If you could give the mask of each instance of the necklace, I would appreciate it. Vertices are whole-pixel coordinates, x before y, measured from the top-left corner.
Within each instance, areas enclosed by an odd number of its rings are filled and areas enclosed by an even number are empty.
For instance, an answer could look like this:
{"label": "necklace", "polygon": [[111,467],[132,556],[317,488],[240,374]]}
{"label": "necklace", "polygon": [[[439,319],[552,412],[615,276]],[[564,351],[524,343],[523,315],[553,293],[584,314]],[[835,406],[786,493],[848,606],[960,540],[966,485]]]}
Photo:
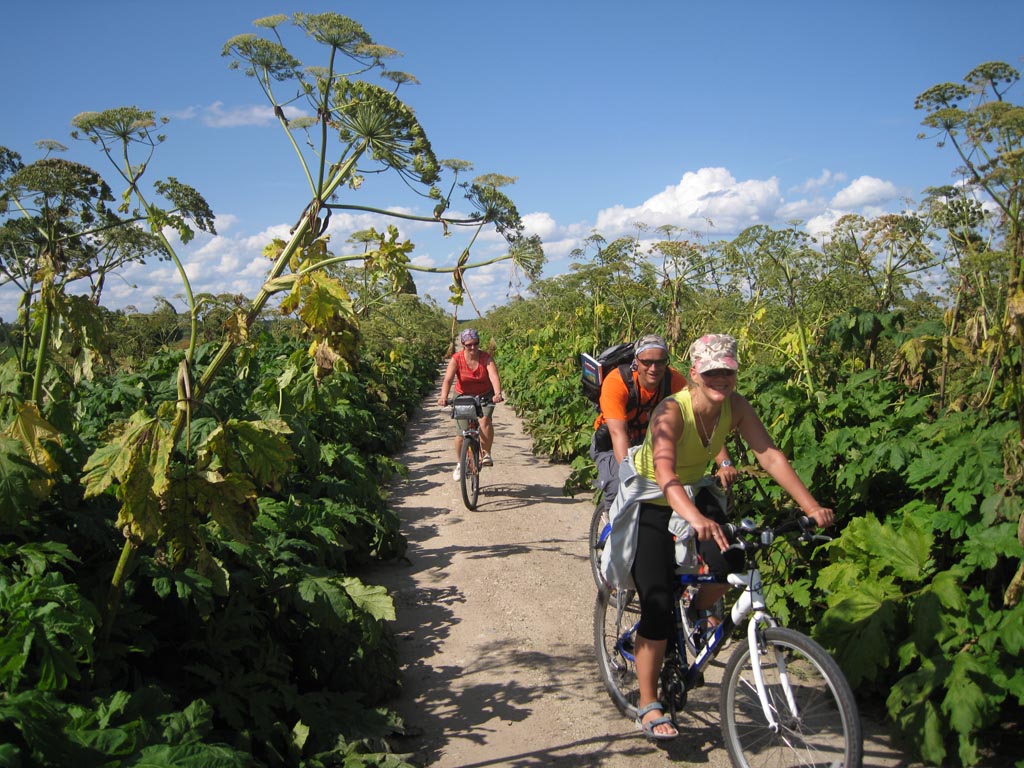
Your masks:
{"label": "necklace", "polygon": [[710,431],[709,431],[700,413],[694,409],[694,413],[698,421],[699,427],[698,434],[706,451],[710,448],[712,437],[719,423],[721,415],[720,410]]}

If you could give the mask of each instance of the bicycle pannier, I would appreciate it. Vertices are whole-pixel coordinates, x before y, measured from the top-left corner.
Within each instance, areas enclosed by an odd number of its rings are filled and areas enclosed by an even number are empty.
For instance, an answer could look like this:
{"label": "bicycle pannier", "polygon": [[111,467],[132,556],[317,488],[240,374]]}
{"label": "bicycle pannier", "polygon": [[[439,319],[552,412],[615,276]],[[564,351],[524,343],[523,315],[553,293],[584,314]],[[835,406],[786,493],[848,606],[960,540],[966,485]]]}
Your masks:
{"label": "bicycle pannier", "polygon": [[476,419],[482,416],[482,411],[477,400],[471,396],[457,395],[454,400],[454,417],[459,420],[469,420]]}

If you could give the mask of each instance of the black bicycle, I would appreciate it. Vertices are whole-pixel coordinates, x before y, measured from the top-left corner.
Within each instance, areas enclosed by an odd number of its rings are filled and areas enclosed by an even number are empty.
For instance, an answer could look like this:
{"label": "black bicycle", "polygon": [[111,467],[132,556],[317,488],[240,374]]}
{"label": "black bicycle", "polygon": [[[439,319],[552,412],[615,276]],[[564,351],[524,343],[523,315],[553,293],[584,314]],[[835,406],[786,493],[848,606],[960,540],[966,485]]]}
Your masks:
{"label": "black bicycle", "polygon": [[479,432],[479,419],[483,414],[483,406],[491,404],[478,396],[460,394],[447,402],[451,405],[452,418],[468,423],[461,433],[463,438],[459,457],[461,494],[465,505],[469,510],[475,510],[477,506],[482,453]]}
{"label": "black bicycle", "polygon": [[[684,569],[678,571],[675,636],[670,639],[660,677],[659,698],[672,718],[685,707],[688,691],[703,684],[703,670],[725,646],[734,629],[747,621],[745,642],[739,643],[726,664],[720,689],[720,713],[723,738],[733,764],[739,768],[763,766],[858,768],[862,765],[863,739],[858,711],[851,688],[835,661],[818,643],[801,633],[781,626],[766,609],[758,560],[779,538],[796,532],[803,541],[828,541],[828,537],[812,533],[816,523],[804,516],[777,527],[759,526],[747,518],[738,526],[722,526],[733,547],[748,552],[749,572],[720,577]],[[637,718],[639,696],[634,651],[640,608],[634,590],[600,589],[595,606],[594,629],[601,678],[617,708],[631,719]],[[708,583],[729,583],[737,596],[723,622],[704,637],[692,663],[688,661],[683,593],[688,587]]]}

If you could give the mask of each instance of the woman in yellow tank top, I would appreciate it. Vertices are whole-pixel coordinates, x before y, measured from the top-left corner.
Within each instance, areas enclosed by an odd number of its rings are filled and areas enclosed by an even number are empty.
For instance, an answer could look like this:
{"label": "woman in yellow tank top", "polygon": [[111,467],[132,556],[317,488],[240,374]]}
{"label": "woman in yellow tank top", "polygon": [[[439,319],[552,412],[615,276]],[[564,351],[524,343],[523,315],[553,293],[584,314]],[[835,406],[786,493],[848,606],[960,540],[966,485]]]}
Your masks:
{"label": "woman in yellow tank top", "polygon": [[[675,552],[667,521],[675,513],[688,523],[703,554],[718,554],[729,546],[720,525],[724,520],[704,515],[687,490],[704,477],[709,464],[732,432],[737,432],[766,471],[820,527],[832,525],[834,512],[818,503],[794,471],[784,454],[777,448],[750,403],[736,391],[737,372],[736,341],[732,336],[719,334],[702,336],[691,345],[690,387],[664,400],[653,413],[644,443],[634,452],[630,468],[624,469],[619,481],[624,484],[631,470],[639,485],[656,485],[661,494],[638,505],[638,515],[624,514],[612,507],[612,527],[635,525],[634,531],[625,531],[627,541],[632,537],[632,563],[628,565],[642,607],[635,652],[640,695],[640,726],[651,739],[672,739],[679,733],[657,701],[657,683],[673,621],[672,604]],[[720,585],[705,585],[693,603],[697,610],[709,608],[728,588]],[[616,505],[629,503],[620,492]]]}

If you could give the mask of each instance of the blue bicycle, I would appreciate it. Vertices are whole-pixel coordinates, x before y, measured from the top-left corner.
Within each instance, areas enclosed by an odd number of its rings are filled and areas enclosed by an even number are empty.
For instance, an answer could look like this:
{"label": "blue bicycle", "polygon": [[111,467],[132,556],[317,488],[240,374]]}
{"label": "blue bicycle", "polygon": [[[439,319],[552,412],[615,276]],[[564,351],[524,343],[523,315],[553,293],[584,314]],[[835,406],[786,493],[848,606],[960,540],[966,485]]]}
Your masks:
{"label": "blue bicycle", "polygon": [[[601,561],[602,553],[611,531],[608,506],[601,501],[594,512],[590,523],[589,544],[589,556],[593,578],[599,590],[606,589],[607,585],[601,573]],[[680,620],[683,625],[683,636],[687,651],[692,656],[697,654],[696,639],[700,634],[697,627],[691,622],[690,615],[687,610],[699,587],[699,582],[685,584],[678,600],[684,609]],[[724,615],[724,601],[718,600],[711,609],[711,615],[721,620]],[[696,573],[700,570],[701,564],[693,552],[688,567]]]}
{"label": "blue bicycle", "polygon": [[[813,533],[815,522],[803,516],[778,527],[759,526],[747,518],[738,526],[723,526],[734,548],[748,552],[749,572],[719,577],[685,568],[677,569],[676,632],[669,644],[660,678],[660,700],[673,720],[686,705],[688,691],[703,684],[703,671],[725,646],[734,629],[747,621],[745,641],[738,644],[725,666],[720,693],[720,713],[723,738],[733,764],[739,768],[763,766],[858,768],[862,765],[863,742],[860,719],[851,688],[834,660],[817,642],[799,632],[784,627],[766,610],[758,558],[784,536],[795,533],[805,542],[825,541],[829,538]],[[615,705],[625,716],[636,719],[639,693],[633,652],[640,611],[634,590],[599,589],[594,616],[595,641],[601,677]],[[704,638],[698,652],[689,654],[683,597],[685,590],[707,583],[729,583],[736,597],[722,623]]]}

